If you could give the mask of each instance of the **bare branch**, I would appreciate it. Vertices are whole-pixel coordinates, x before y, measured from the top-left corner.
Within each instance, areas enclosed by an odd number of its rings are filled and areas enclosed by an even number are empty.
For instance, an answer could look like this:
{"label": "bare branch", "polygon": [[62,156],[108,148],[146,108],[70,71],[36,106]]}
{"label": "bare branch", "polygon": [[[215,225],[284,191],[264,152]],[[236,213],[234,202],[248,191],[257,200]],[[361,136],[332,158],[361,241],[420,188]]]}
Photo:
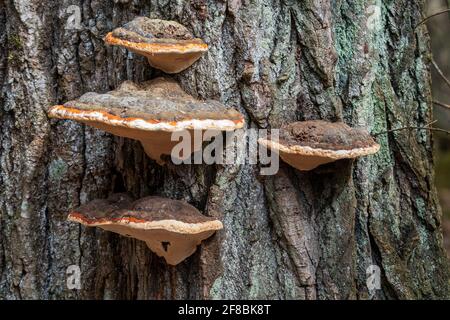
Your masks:
{"label": "bare branch", "polygon": [[442,132],[447,134],[450,135],[450,131],[440,128],[434,128],[430,126],[437,122],[437,120],[435,120],[422,127],[418,126],[408,126],[397,128],[374,134],[375,137],[379,135],[385,134],[398,131],[407,130],[426,130]]}
{"label": "bare branch", "polygon": [[442,132],[448,135],[450,135],[450,131],[448,130],[447,130],[440,128],[430,128],[430,130],[440,132]]}
{"label": "bare branch", "polygon": [[434,59],[435,58],[431,58],[432,63],[435,68],[436,69],[438,73],[445,82],[449,87],[450,89],[450,82],[446,77],[442,71],[439,67]]}
{"label": "bare branch", "polygon": [[447,104],[434,100],[433,103],[439,106],[450,110],[450,105],[448,104]]}
{"label": "bare branch", "polygon": [[425,18],[420,22],[416,25],[415,29],[416,29],[421,25],[425,23],[430,19],[441,14],[448,12],[450,12],[450,9],[446,9],[441,11],[440,11],[429,16]]}

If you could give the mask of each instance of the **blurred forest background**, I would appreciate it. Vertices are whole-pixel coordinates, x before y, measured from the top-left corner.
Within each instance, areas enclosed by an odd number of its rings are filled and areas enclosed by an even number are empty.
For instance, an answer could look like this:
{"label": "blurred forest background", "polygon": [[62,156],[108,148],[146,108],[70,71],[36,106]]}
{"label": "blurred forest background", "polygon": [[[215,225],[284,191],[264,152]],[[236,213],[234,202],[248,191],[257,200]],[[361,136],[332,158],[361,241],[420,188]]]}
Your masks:
{"label": "blurred forest background", "polygon": [[[428,3],[426,16],[431,17],[427,22],[428,29],[430,33],[434,62],[439,67],[432,66],[432,81],[433,99],[435,103],[434,114],[436,122],[433,126],[447,130],[450,130],[450,38],[450,0],[429,0]],[[444,241],[448,256],[450,257],[450,134],[442,132],[435,132],[436,162],[436,183],[438,188],[443,214],[443,219]],[[432,17],[431,16],[442,11],[442,13]],[[439,73],[438,68],[442,73]]]}

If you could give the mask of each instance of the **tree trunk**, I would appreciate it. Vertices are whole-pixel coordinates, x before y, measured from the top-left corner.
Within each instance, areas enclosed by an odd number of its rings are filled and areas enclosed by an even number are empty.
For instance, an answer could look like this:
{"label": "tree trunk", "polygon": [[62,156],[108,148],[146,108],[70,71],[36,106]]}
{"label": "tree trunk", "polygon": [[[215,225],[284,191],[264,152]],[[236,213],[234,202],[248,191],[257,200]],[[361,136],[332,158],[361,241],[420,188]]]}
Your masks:
{"label": "tree trunk", "polygon": [[[13,299],[89,299],[178,299],[185,298],[336,299],[449,298],[448,262],[442,247],[441,216],[434,185],[432,137],[428,130],[401,130],[375,136],[381,147],[379,154],[354,161],[339,161],[305,173],[283,164],[276,176],[260,176],[257,165],[159,165],[147,157],[138,142],[115,137],[72,121],[48,120],[47,107],[75,98],[88,91],[107,92],[125,80],[142,81],[161,75],[142,58],[117,47],[107,47],[102,39],[107,32],[139,15],[179,21],[209,45],[209,52],[190,68],[174,76],[188,93],[203,98],[216,99],[243,112],[249,127],[274,128],[293,121],[315,119],[342,120],[351,126],[363,126],[373,134],[405,126],[424,126],[432,120],[429,69],[429,42],[425,25],[413,30],[422,18],[423,1],[267,0],[151,0],[69,0],[44,2],[37,0],[0,0],[0,81],[2,88],[0,111],[0,298]],[[186,200],[207,215],[221,218],[225,228],[200,246],[195,254],[174,268],[148,250],[145,243],[65,221],[70,209],[95,198],[106,198],[110,193],[127,191],[136,197],[156,195]],[[67,270],[72,264],[81,267],[81,290],[67,289]],[[366,272],[372,264],[381,268],[381,290],[369,291]],[[74,27],[71,4],[81,9],[81,28]]]}

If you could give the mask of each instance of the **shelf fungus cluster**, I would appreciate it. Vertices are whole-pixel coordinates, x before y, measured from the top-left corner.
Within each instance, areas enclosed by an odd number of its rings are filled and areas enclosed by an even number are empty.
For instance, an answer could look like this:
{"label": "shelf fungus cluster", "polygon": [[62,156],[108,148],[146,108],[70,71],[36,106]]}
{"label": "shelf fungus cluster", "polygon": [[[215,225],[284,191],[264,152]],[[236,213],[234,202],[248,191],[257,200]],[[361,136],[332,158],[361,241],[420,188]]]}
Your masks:
{"label": "shelf fungus cluster", "polygon": [[[196,136],[192,131],[207,131],[219,135],[223,131],[232,131],[244,127],[244,116],[237,111],[213,100],[199,100],[184,92],[176,81],[161,77],[139,84],[126,80],[115,90],[105,93],[90,92],[73,101],[51,107],[48,115],[54,118],[75,120],[118,136],[134,139],[140,141],[146,154],[160,164],[164,164],[163,155],[179,156],[186,159],[190,154],[175,155],[172,151],[179,141],[172,141],[172,133],[190,131],[191,141],[191,153],[201,150],[202,145],[194,142]],[[94,226],[144,241],[151,250],[165,259],[168,264],[176,265],[194,253],[198,245],[223,227],[220,221],[203,215],[194,207],[182,201],[150,196],[135,201],[126,194],[115,194],[105,200],[95,200],[72,211],[67,219],[90,227]],[[333,123],[317,120],[292,123],[281,127],[278,139],[269,137],[258,140],[261,145],[279,154],[284,161],[300,170],[311,170],[323,164],[346,158],[354,158],[376,153],[380,147],[367,132],[349,127],[343,123]],[[140,17],[109,33],[104,39],[107,44],[122,46],[147,58],[150,65],[167,73],[177,73],[191,66],[209,47],[201,40],[196,38],[183,26],[176,22]]]}
{"label": "shelf fungus cluster", "polygon": [[[50,117],[75,120],[119,136],[139,140],[148,156],[163,165],[162,155],[171,155],[171,151],[178,141],[172,141],[171,134],[176,131],[212,130],[218,134],[222,131],[229,131],[244,127],[244,121],[243,116],[235,110],[227,107],[217,101],[212,100],[200,101],[185,93],[175,81],[164,78],[157,78],[139,85],[129,81],[124,82],[116,90],[103,94],[90,92],[85,94],[78,99],[51,108],[49,112]],[[202,146],[193,142],[194,134],[191,133],[191,151],[196,152]],[[179,155],[186,158],[186,155]]]}
{"label": "shelf fungus cluster", "polygon": [[[73,101],[51,107],[48,113],[52,118],[75,120],[118,136],[134,139],[140,141],[146,154],[160,164],[164,164],[161,155],[172,155],[172,149],[180,141],[172,141],[172,133],[189,131],[191,139],[191,150],[184,153],[199,151],[202,146],[193,141],[196,135],[192,132],[210,130],[209,135],[242,128],[244,124],[243,116],[235,110],[213,100],[199,100],[186,93],[174,80],[161,77],[139,84],[127,80],[115,90],[103,94],[90,92]],[[194,207],[182,201],[151,196],[135,201],[125,194],[116,194],[105,200],[94,200],[70,213],[68,219],[88,226],[94,226],[126,236],[145,241],[148,247],[159,256],[164,257],[168,264],[176,265],[194,253],[201,241],[211,236],[215,231],[223,228],[222,223],[218,220],[204,216]],[[150,65],[167,73],[177,73],[191,66],[209,47],[201,40],[196,38],[183,26],[176,22],[139,17],[125,25],[110,32],[104,39],[107,44],[122,46],[147,58]],[[191,154],[180,154],[179,157],[186,158]]]}
{"label": "shelf fungus cluster", "polygon": [[296,122],[280,127],[279,141],[272,141],[269,137],[265,139],[259,139],[259,143],[274,152],[277,152],[285,162],[297,169],[305,171],[311,170],[321,165],[343,159],[351,159],[376,153],[380,147],[366,131],[352,128],[341,122],[332,123],[320,120],[313,120],[311,121]]}
{"label": "shelf fungus cluster", "polygon": [[68,219],[82,224],[89,227],[99,227],[105,230],[114,232],[124,236],[134,238],[145,242],[149,248],[159,256],[164,258],[169,265],[177,265],[195,252],[198,245],[204,240],[210,237],[214,232],[223,228],[222,223],[218,220],[203,215],[194,207],[183,201],[151,196],[134,201],[127,194],[114,194],[105,200],[95,200],[82,206],[70,213]]}
{"label": "shelf fungus cluster", "polygon": [[204,43],[201,39],[196,38],[182,25],[174,21],[169,21],[144,17],[138,17],[126,24],[122,27],[118,28],[107,34],[105,41],[107,44],[120,46],[128,49],[147,58],[150,65],[167,73],[177,73],[183,71],[200,58],[202,54],[208,50],[208,45]]}

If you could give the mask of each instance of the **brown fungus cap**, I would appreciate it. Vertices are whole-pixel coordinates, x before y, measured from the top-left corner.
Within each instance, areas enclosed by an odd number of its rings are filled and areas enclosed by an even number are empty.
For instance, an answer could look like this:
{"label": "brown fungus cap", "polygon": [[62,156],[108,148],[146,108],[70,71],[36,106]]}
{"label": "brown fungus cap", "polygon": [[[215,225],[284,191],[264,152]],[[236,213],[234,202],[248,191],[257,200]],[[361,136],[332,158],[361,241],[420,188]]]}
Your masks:
{"label": "brown fungus cap", "polygon": [[376,153],[380,147],[366,131],[352,128],[344,123],[340,122],[333,123],[321,120],[314,120],[310,121],[296,122],[280,127],[279,143],[268,139],[259,139],[259,143],[268,148],[278,153],[283,160],[292,166],[300,170],[311,170],[323,164],[342,159],[355,158]]}
{"label": "brown fungus cap", "polygon": [[[162,165],[161,154],[170,155],[173,148],[179,141],[171,141],[171,132],[186,130],[204,130],[231,131],[243,127],[244,123],[243,116],[235,110],[227,107],[217,101],[212,100],[200,101],[185,93],[174,80],[163,78],[157,78],[139,85],[129,81],[122,83],[118,89],[101,95],[93,92],[87,93],[76,100],[52,107],[49,111],[49,116],[55,118],[76,120],[97,128],[119,136],[135,139],[141,142],[147,155]],[[192,148],[192,152],[199,151]],[[191,139],[195,135],[191,133]]]}
{"label": "brown fungus cap", "polygon": [[192,35],[184,26],[174,21],[169,21],[144,17],[138,17],[133,20],[122,27],[118,28],[107,34],[104,41],[108,44],[121,46],[146,57],[152,67],[159,69],[167,73],[177,73],[187,68],[200,58],[202,54],[208,50],[208,46],[201,39],[195,38]]}
{"label": "brown fungus cap", "polygon": [[168,264],[175,265],[181,262],[195,252],[197,245],[212,235],[215,231],[223,228],[222,222],[213,218],[204,216],[194,207],[183,201],[153,196],[146,197],[135,201],[126,194],[114,194],[106,200],[94,200],[70,213],[67,219],[88,226],[94,226],[126,236],[145,241],[148,247],[159,256],[164,257]]}

